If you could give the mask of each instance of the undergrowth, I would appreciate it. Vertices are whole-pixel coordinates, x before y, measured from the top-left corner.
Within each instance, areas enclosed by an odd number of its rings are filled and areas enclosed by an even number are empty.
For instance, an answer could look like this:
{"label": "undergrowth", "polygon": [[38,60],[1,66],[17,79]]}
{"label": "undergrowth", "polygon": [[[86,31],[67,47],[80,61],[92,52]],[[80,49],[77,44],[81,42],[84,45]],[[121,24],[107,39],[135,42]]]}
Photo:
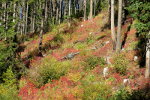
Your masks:
{"label": "undergrowth", "polygon": [[47,83],[52,81],[53,80],[59,79],[60,77],[64,75],[68,72],[72,65],[71,65],[70,61],[68,61],[60,62],[53,58],[45,58],[44,60],[43,58],[42,64],[39,65],[37,70],[34,69],[28,73],[30,73],[30,76],[29,76],[32,82],[33,81],[37,86],[41,86]]}
{"label": "undergrowth", "polygon": [[101,57],[91,56],[86,59],[85,60],[83,64],[84,64],[85,68],[85,70],[91,70],[98,66],[98,65],[103,67],[106,63],[104,59],[104,58]]}
{"label": "undergrowth", "polygon": [[129,62],[125,57],[125,55],[121,54],[116,54],[113,58],[114,64],[113,65],[114,67],[116,72],[119,73],[123,75],[125,75],[128,67]]}

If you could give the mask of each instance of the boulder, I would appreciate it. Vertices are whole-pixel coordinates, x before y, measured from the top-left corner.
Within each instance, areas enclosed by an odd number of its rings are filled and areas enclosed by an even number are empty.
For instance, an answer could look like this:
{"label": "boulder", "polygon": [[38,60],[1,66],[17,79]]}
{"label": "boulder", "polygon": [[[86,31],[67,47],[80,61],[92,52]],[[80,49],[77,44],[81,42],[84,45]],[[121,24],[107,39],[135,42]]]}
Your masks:
{"label": "boulder", "polygon": [[107,67],[106,66],[103,70],[103,75],[104,77],[108,76],[109,72],[109,68]]}
{"label": "boulder", "polygon": [[134,56],[134,61],[136,62],[138,60],[138,56]]}
{"label": "boulder", "polygon": [[106,59],[105,59],[107,64],[109,65],[113,64],[110,62],[111,57],[107,56]]}
{"label": "boulder", "polygon": [[123,79],[123,85],[126,86],[130,84],[130,80],[128,79]]}

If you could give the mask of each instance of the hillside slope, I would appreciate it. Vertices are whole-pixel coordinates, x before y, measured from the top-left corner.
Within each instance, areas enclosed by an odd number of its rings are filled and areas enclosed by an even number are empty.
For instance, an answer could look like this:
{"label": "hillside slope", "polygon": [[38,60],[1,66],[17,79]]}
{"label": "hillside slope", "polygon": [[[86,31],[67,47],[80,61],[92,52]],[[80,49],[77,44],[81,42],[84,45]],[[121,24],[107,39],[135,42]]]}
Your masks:
{"label": "hillside slope", "polygon": [[[80,22],[72,27],[72,31],[63,31],[56,34],[55,36],[51,34],[44,34],[44,44],[52,46],[49,47],[56,47],[54,48],[47,48],[43,53],[43,57],[35,56],[30,60],[27,76],[23,77],[20,81],[21,87],[20,86],[19,96],[24,100],[70,100],[97,100],[102,99],[106,100],[111,99],[118,98],[117,96],[119,95],[127,97],[129,93],[127,91],[132,92],[130,91],[141,89],[146,86],[149,80],[144,79],[144,74],[145,68],[140,68],[139,65],[140,55],[137,54],[141,51],[137,47],[138,43],[138,39],[136,36],[136,31],[131,23],[132,20],[129,17],[126,22],[122,27],[122,34],[123,46],[122,50],[120,54],[116,54],[112,49],[111,34],[109,29],[101,30],[107,22],[107,13],[103,12],[91,20]],[[26,53],[35,51],[29,48],[34,46],[33,41],[39,41],[34,39],[32,42],[27,44],[27,48],[21,56],[27,55]],[[132,94],[131,97],[134,97],[135,94]],[[119,91],[123,91],[122,95]],[[103,71],[107,69],[107,72]],[[53,39],[55,41],[50,41]]]}

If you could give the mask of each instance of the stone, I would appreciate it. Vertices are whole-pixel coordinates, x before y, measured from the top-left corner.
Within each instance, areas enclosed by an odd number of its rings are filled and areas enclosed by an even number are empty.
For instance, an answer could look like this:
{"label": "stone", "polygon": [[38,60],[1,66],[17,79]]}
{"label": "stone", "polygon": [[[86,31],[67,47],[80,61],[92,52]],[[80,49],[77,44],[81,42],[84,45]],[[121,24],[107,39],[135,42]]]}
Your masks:
{"label": "stone", "polygon": [[90,32],[89,35],[92,35],[94,33]]}
{"label": "stone", "polygon": [[95,46],[90,49],[92,50],[96,50],[98,48]]}
{"label": "stone", "polygon": [[138,56],[134,56],[134,61],[136,62],[138,60]]}
{"label": "stone", "polygon": [[125,51],[125,49],[123,48],[120,50]]}
{"label": "stone", "polygon": [[108,56],[107,58],[106,56],[106,63],[109,65],[111,65],[110,59],[112,58]]}
{"label": "stone", "polygon": [[77,53],[70,53],[62,58],[63,59],[67,59],[72,60],[70,59],[74,58],[75,55],[79,54],[79,52],[75,52]]}
{"label": "stone", "polygon": [[83,25],[80,26],[83,27]]}
{"label": "stone", "polygon": [[104,77],[108,76],[109,72],[109,68],[107,67],[106,66],[103,70],[103,75]]}
{"label": "stone", "polygon": [[110,42],[110,41],[106,41],[105,44],[111,43]]}
{"label": "stone", "polygon": [[43,54],[43,57],[48,56],[45,54]]}
{"label": "stone", "polygon": [[130,85],[130,80],[128,79],[123,79],[123,83],[126,87],[129,83]]}

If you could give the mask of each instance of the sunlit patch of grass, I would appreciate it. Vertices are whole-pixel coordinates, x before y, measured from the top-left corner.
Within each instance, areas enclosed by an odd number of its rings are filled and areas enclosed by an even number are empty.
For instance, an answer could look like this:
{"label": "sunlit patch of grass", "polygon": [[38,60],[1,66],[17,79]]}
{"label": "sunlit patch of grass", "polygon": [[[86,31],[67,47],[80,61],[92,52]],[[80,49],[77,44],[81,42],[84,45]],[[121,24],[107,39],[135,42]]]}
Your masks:
{"label": "sunlit patch of grass", "polygon": [[73,47],[78,50],[82,50],[86,48],[87,46],[87,44],[85,43],[78,43]]}
{"label": "sunlit patch of grass", "polygon": [[89,73],[88,76],[87,74],[85,78],[84,76],[84,79],[80,82],[82,83],[81,88],[83,88],[84,91],[82,99],[87,100],[98,100],[96,99],[100,100],[98,99],[106,100],[111,96],[112,90],[112,86],[110,85],[106,85],[106,84],[105,80],[104,80],[98,76],[97,76],[93,74]]}
{"label": "sunlit patch of grass", "polygon": [[98,66],[98,65],[102,67],[107,63],[105,62],[104,58],[100,57],[92,56],[88,56],[90,57],[87,57],[83,63],[85,71],[86,70],[91,70]]}
{"label": "sunlit patch of grass", "polygon": [[72,43],[66,43],[62,45],[61,49],[72,48],[73,48],[74,44]]}
{"label": "sunlit patch of grass", "polygon": [[78,73],[68,73],[68,75],[69,79],[75,82],[78,82],[81,78],[82,77],[81,73],[77,72]]}
{"label": "sunlit patch of grass", "polygon": [[138,41],[134,41],[130,43],[126,50],[133,50],[137,48],[139,42]]}
{"label": "sunlit patch of grass", "polygon": [[96,39],[97,40],[98,40],[102,39],[106,37],[106,34],[102,34],[104,35],[97,36]]}

